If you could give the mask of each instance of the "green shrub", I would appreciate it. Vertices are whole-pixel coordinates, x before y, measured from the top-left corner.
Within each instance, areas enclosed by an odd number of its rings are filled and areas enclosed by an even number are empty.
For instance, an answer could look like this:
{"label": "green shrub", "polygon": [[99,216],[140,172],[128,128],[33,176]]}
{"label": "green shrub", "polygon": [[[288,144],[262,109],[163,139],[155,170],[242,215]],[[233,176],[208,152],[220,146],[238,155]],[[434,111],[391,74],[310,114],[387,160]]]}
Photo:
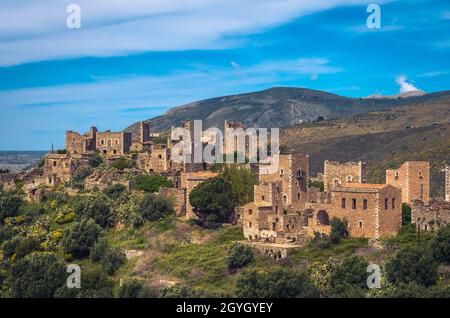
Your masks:
{"label": "green shrub", "polygon": [[89,160],[89,164],[90,166],[95,168],[99,166],[103,163],[103,160],[99,153],[100,152],[95,152],[94,154],[90,156]]}
{"label": "green shrub", "polygon": [[106,239],[104,238],[100,238],[93,246],[90,250],[90,252],[89,256],[92,262],[99,262],[104,258],[107,251],[109,247]]}
{"label": "green shrub", "polygon": [[130,160],[124,157],[121,157],[114,161],[114,162],[111,166],[116,169],[121,171],[125,169],[128,169],[133,168],[136,166],[136,162],[132,160]]}
{"label": "green shrub", "polygon": [[410,224],[411,224],[411,208],[407,203],[403,203],[402,206],[402,225],[404,226]]}
{"label": "green shrub", "polygon": [[65,283],[66,279],[65,267],[62,263],[58,261],[54,255],[46,253],[42,254],[33,253],[24,258],[20,259],[13,267],[10,287],[12,296],[16,298],[49,298],[53,297],[56,290]]}
{"label": "green shrub", "polygon": [[194,212],[204,220],[211,214],[216,216],[219,221],[224,222],[230,222],[233,215],[234,208],[236,207],[238,201],[231,185],[228,181],[219,177],[206,180],[193,189],[189,196],[190,204],[194,207]]}
{"label": "green shrub", "polygon": [[160,195],[156,195],[151,193],[147,193],[142,200],[139,205],[139,210],[141,213],[143,218],[150,221],[155,221],[159,220],[172,213],[173,213],[173,202],[169,199]]}
{"label": "green shrub", "polygon": [[319,296],[319,292],[311,282],[307,274],[302,272],[298,272],[284,269],[278,269],[267,272],[261,272],[253,270],[241,274],[236,283],[237,297],[246,298],[306,298],[317,297]]}
{"label": "green shrub", "polygon": [[19,209],[23,201],[21,197],[18,195],[12,192],[2,192],[0,195],[0,225],[2,225],[4,221],[4,218],[17,216],[19,213]]}
{"label": "green shrub", "polygon": [[161,186],[162,187],[173,187],[173,185],[172,181],[168,180],[166,177],[158,175],[137,175],[134,180],[133,188],[136,190],[142,191],[150,193],[158,192]]}
{"label": "green shrub", "polygon": [[245,266],[251,262],[253,258],[253,253],[250,247],[238,243],[234,243],[229,249],[227,261],[229,270],[230,269],[234,269],[241,268]]}
{"label": "green shrub", "polygon": [[102,266],[106,272],[110,275],[111,275],[116,272],[116,271],[119,267],[125,263],[126,259],[126,257],[123,251],[119,249],[113,248],[107,248],[106,252],[101,261]]}
{"label": "green shrub", "polygon": [[331,281],[331,289],[330,293],[335,297],[357,297],[361,296],[363,291],[367,288],[367,278],[368,276],[367,271],[368,263],[363,257],[352,255],[344,258],[341,262],[335,269],[331,276],[330,283]]}
{"label": "green shrub", "polygon": [[342,238],[346,238],[349,236],[348,227],[348,223],[345,219],[343,220],[333,217],[330,223],[331,227],[330,239],[332,244],[337,244],[340,242]]}
{"label": "green shrub", "polygon": [[142,294],[143,288],[143,284],[140,282],[136,280],[129,280],[131,281],[126,281],[120,288],[118,293],[118,297],[121,298],[137,298],[141,296]]}
{"label": "green shrub", "polygon": [[78,215],[83,218],[91,218],[99,225],[103,228],[106,228],[114,225],[114,217],[111,212],[112,208],[112,202],[107,196],[103,195],[93,195],[95,196],[90,196],[79,201],[75,204],[75,210]]}
{"label": "green shrub", "polygon": [[31,237],[27,237],[29,238],[22,239],[19,241],[15,249],[16,259],[22,258],[31,253],[40,249],[40,244],[39,240],[36,239]]}
{"label": "green shrub", "polygon": [[322,181],[313,181],[309,180],[308,183],[308,187],[310,188],[314,187],[315,188],[319,188],[322,193],[324,190],[324,182]]}
{"label": "green shrub", "polygon": [[168,287],[162,290],[161,289],[160,296],[162,298],[191,298],[195,297],[195,295],[194,291],[186,286],[177,285],[173,285],[175,286]]}
{"label": "green shrub", "polygon": [[80,222],[75,223],[74,225],[64,231],[62,241],[63,248],[64,252],[69,254],[78,259],[83,258],[89,255],[90,248],[96,243],[101,233],[101,228],[91,219],[87,220],[85,219]]}
{"label": "green shrub", "polygon": [[445,263],[450,264],[450,225],[448,225],[438,230],[437,234],[432,243],[432,247],[433,253],[434,256],[437,261]]}
{"label": "green shrub", "polygon": [[116,199],[127,190],[127,187],[123,185],[119,184],[113,184],[115,185],[111,185],[104,189],[103,192],[105,195],[111,199]]}
{"label": "green shrub", "polygon": [[437,280],[437,265],[431,253],[427,249],[416,246],[407,246],[398,251],[394,258],[386,264],[386,270],[389,281],[397,285],[403,283],[407,284],[414,283],[425,286],[433,285]]}

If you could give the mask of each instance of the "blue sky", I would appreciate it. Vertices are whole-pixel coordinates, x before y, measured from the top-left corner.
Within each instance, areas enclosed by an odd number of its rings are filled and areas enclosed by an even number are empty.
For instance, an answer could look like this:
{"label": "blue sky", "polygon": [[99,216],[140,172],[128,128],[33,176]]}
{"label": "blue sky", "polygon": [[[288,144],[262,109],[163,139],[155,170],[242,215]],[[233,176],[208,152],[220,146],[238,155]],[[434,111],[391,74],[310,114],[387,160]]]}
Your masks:
{"label": "blue sky", "polygon": [[[46,150],[53,142],[56,148],[63,148],[65,129],[87,131],[92,124],[102,129],[121,130],[133,122],[162,114],[171,107],[206,98],[264,89],[276,86],[292,86],[323,90],[345,96],[360,97],[376,93],[391,94],[414,89],[432,92],[450,89],[450,3],[445,0],[437,1],[285,0],[55,0],[1,0],[0,8],[0,150]],[[368,29],[366,6],[375,2],[381,6],[381,29]],[[67,5],[80,4],[82,29],[67,29]]]}

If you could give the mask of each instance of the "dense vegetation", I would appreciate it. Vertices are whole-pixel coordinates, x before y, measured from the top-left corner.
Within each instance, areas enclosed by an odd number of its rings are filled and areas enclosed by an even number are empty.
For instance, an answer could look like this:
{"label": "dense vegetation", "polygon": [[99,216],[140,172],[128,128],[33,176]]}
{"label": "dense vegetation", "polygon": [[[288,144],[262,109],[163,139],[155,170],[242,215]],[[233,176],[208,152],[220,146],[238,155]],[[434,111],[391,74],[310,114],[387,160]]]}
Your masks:
{"label": "dense vegetation", "polygon": [[[289,250],[288,257],[277,260],[262,254],[243,242],[241,227],[222,223],[228,222],[234,206],[251,201],[254,176],[246,170],[223,166],[217,178],[210,179],[194,191],[191,200],[202,219],[194,222],[177,219],[174,214],[172,200],[155,193],[158,184],[167,184],[166,180],[159,178],[145,178],[144,187],[132,192],[122,185],[113,185],[102,190],[83,191],[69,195],[62,186],[38,203],[24,201],[20,187],[11,191],[0,189],[0,291],[1,297],[285,297],[450,297],[450,225],[435,232],[417,232],[408,218],[409,208],[404,206],[404,225],[397,236],[382,238],[380,248],[369,247],[367,239],[349,237],[345,220],[331,219],[331,235],[318,235],[305,246]],[[66,269],[69,264],[78,264],[81,269],[82,289],[66,287],[68,275]],[[368,264],[378,264],[381,269],[381,289],[367,288]]]}

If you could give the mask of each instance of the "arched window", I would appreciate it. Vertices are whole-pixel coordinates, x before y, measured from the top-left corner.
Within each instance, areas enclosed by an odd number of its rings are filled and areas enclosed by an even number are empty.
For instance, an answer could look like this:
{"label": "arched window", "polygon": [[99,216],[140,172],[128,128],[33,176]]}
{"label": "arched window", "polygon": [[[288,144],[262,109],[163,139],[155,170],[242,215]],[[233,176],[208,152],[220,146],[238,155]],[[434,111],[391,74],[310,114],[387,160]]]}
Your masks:
{"label": "arched window", "polygon": [[318,211],[316,216],[317,222],[318,224],[325,225],[329,225],[330,223],[329,217],[328,213],[324,210],[319,210],[321,211]]}

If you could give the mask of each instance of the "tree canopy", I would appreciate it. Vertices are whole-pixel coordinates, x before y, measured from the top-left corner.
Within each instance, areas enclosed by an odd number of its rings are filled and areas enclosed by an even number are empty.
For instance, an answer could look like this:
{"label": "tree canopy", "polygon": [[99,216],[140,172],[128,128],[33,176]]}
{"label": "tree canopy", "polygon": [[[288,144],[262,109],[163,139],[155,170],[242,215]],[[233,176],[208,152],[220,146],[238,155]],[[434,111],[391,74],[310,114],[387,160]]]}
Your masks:
{"label": "tree canopy", "polygon": [[191,191],[189,199],[194,209],[194,212],[202,218],[206,220],[210,215],[214,215],[218,221],[225,222],[229,222],[233,214],[233,210],[238,205],[238,200],[230,182],[221,177],[216,177],[207,180],[201,183]]}

